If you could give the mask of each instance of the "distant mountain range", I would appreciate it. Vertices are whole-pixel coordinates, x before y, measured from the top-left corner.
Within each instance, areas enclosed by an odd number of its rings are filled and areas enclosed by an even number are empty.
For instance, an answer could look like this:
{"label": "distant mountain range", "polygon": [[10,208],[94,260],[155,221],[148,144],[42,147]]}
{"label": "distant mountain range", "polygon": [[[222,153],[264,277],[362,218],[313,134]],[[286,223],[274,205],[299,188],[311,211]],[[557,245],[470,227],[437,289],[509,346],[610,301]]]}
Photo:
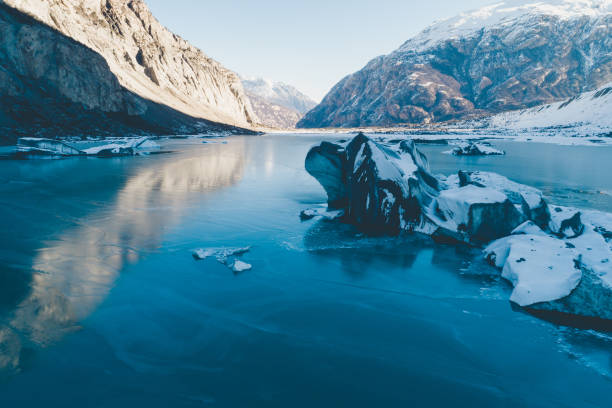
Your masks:
{"label": "distant mountain range", "polygon": [[319,105],[308,113],[297,125],[304,128],[325,127],[388,126],[402,124],[421,124],[493,114],[547,104],[576,96],[602,86],[612,80],[612,0],[551,0],[543,1],[523,0],[519,1],[505,1],[434,24],[390,54],[373,59],[361,70],[345,78],[334,87]]}
{"label": "distant mountain range", "polygon": [[22,136],[84,136],[130,134],[186,134],[216,132],[248,132],[262,128],[395,126],[492,117],[486,123],[508,127],[539,123],[541,127],[585,123],[606,133],[609,107],[608,88],[612,82],[612,0],[508,0],[434,24],[390,54],[376,58],[362,69],[338,82],[319,105],[292,86],[259,78],[241,78],[162,26],[152,15],[143,0],[0,0],[0,141]]}
{"label": "distant mountain range", "polygon": [[1,0],[0,5],[0,127],[4,135],[85,135],[127,133],[195,133],[213,131],[243,131],[259,122],[238,76],[162,26],[152,15],[143,0],[113,0],[99,1],[77,0]]}
{"label": "distant mountain range", "polygon": [[303,116],[307,112],[316,106],[317,103],[294,87],[281,82],[276,82],[260,78],[243,78],[242,83],[252,103],[254,109],[261,123],[270,127],[286,129],[294,128],[297,123]]}

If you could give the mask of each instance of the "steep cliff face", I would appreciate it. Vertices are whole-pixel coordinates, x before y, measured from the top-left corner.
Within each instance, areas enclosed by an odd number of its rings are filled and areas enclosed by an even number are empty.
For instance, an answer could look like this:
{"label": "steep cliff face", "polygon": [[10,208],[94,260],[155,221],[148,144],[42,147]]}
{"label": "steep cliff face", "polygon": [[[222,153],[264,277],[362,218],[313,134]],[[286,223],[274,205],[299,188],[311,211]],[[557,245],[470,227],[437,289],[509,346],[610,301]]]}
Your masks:
{"label": "steep cliff face", "polygon": [[93,128],[144,131],[191,131],[232,126],[248,127],[258,122],[238,76],[167,30],[151,14],[142,0],[1,0],[0,5],[0,90],[3,96],[1,104],[0,127],[21,130],[30,123],[38,124],[41,131],[55,128],[72,133]]}
{"label": "steep cliff face", "polygon": [[494,113],[530,107],[564,99],[598,87],[612,80],[612,0],[553,0],[539,2],[523,1],[505,1],[433,25],[389,55],[376,58],[360,71],[345,78],[333,88],[320,105],[307,114],[297,126],[302,127],[362,126],[375,125],[381,126],[405,123],[427,123],[465,117],[482,113]]}

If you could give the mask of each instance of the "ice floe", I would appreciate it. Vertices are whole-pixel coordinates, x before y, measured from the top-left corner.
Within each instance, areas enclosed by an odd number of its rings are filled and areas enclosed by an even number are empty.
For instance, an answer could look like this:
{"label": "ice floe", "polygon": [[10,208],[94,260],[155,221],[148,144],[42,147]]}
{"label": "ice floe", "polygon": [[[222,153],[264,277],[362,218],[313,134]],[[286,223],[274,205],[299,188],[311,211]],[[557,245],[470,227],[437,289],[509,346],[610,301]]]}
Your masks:
{"label": "ice floe", "polygon": [[451,150],[444,153],[451,154],[457,156],[478,156],[501,155],[505,155],[505,151],[501,150],[495,148],[487,142],[459,142],[457,146]]}
{"label": "ice floe", "polygon": [[39,138],[19,138],[17,145],[17,158],[56,158],[78,156],[112,157],[121,156],[130,156],[146,154],[160,149],[160,145],[155,142],[148,137],[142,137],[140,138],[130,138],[114,139],[112,143],[102,144],[86,148],[79,148],[79,142],[73,142],[69,143],[59,140]]}
{"label": "ice floe", "polygon": [[250,251],[251,247],[218,247],[216,248],[208,248],[196,249],[193,253],[193,257],[197,260],[204,260],[210,258],[214,258],[219,262],[235,272],[243,272],[252,269],[251,265],[238,259],[236,259]]}

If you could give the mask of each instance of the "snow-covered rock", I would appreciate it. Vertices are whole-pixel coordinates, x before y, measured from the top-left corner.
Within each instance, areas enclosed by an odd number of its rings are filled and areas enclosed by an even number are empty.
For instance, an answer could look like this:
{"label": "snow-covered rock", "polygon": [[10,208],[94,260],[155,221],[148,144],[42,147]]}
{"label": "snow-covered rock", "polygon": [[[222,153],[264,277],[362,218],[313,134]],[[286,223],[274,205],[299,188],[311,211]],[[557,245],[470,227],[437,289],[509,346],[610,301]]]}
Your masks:
{"label": "snow-covered rock", "polygon": [[510,236],[494,242],[484,250],[485,256],[495,267],[502,268],[502,276],[513,284],[514,290],[511,296],[511,300],[521,306],[529,306],[537,303],[548,302],[563,298],[571,294],[581,281],[582,273],[577,264],[577,252],[561,240],[552,237],[539,234],[524,234]]}
{"label": "snow-covered rock", "polygon": [[436,238],[444,237],[457,239],[459,241],[477,243],[486,243],[509,234],[526,220],[503,192],[489,188],[468,185],[463,187],[441,191],[433,207],[433,213],[429,212],[429,218],[437,225],[441,227],[435,234]]}
{"label": "snow-covered rock", "polygon": [[471,172],[459,171],[458,176],[451,176],[447,178],[447,183],[454,183],[458,182],[460,186],[473,185],[496,189],[506,194],[512,203],[519,206],[525,217],[534,222],[541,228],[547,228],[548,224],[551,219],[550,211],[541,191],[532,187],[514,182],[505,177],[495,173],[477,171]]}
{"label": "snow-covered rock", "polygon": [[327,192],[330,209],[343,209],[347,219],[372,233],[395,233],[422,223],[422,208],[429,205],[438,193],[438,180],[430,174],[427,160],[418,150],[412,141],[404,141],[398,146],[393,147],[380,144],[360,133],[347,144],[337,144],[325,142],[312,148],[306,158],[306,170],[321,183]]}
{"label": "snow-covered rock", "polygon": [[495,148],[488,143],[484,142],[460,142],[458,146],[451,150],[449,153],[456,156],[477,156],[500,155],[505,155],[504,151]]}
{"label": "snow-covered rock", "polygon": [[430,173],[427,159],[416,147],[413,141],[405,140],[396,145],[390,145],[375,141],[361,133],[345,144],[323,143],[312,148],[306,158],[306,170],[321,183],[328,195],[329,208],[344,210],[344,219],[371,233],[397,233],[402,230],[425,232],[439,238],[465,242],[486,242],[507,235],[526,219],[504,192],[473,184],[462,186],[448,181],[444,184]]}
{"label": "snow-covered rock", "polygon": [[551,231],[560,237],[573,238],[581,235],[584,231],[585,227],[582,221],[582,215],[580,211],[570,208],[556,207],[551,213],[551,220],[549,226]]}
{"label": "snow-covered rock", "polygon": [[[588,290],[606,292],[611,296],[612,284],[612,249],[594,225],[588,224],[581,235],[571,238],[562,238],[546,233],[534,224],[525,223],[513,231],[513,235],[493,242],[484,250],[485,258],[493,265],[502,269],[502,276],[511,282],[515,287],[511,300],[521,306],[531,306],[535,304],[555,301],[570,296],[580,283],[583,276],[588,275],[588,279],[581,285],[590,286]],[[575,309],[569,312],[583,314]]]}
{"label": "snow-covered rock", "polygon": [[[486,172],[465,172],[438,179],[430,174],[426,158],[411,141],[403,141],[398,145],[375,141],[360,133],[351,142],[340,144],[324,143],[311,149],[306,160],[307,170],[323,185],[329,196],[329,208],[343,211],[345,215],[340,220],[354,224],[368,233],[418,232],[430,235],[435,241],[487,245],[484,254],[487,260],[502,271],[502,276],[514,285],[511,301],[523,307],[562,310],[568,305],[564,312],[590,316],[612,316],[597,308],[610,303],[602,300],[612,295],[612,214],[554,206],[549,207],[539,190],[512,181],[500,175]],[[577,307],[576,296],[594,302],[586,307]]]}
{"label": "snow-covered rock", "polygon": [[[297,126],[306,128],[335,127],[384,126],[406,123],[428,123],[522,109],[563,100],[601,87],[612,80],[612,3],[608,0],[503,0],[486,7],[435,23],[388,55],[375,58],[359,71],[346,77],[336,84],[320,104],[306,115]],[[606,115],[606,105],[602,101],[599,117]],[[551,114],[558,108],[550,108]]]}

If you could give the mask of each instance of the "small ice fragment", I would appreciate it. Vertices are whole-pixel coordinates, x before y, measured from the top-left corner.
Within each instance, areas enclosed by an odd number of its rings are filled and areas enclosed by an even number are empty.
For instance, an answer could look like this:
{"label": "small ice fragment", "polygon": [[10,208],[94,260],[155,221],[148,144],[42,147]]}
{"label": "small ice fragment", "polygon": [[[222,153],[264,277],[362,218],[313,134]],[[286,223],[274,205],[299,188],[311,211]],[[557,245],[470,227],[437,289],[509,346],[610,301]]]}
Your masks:
{"label": "small ice fragment", "polygon": [[242,272],[247,271],[252,269],[252,265],[249,264],[239,260],[236,260],[233,265],[231,269],[235,272]]}

